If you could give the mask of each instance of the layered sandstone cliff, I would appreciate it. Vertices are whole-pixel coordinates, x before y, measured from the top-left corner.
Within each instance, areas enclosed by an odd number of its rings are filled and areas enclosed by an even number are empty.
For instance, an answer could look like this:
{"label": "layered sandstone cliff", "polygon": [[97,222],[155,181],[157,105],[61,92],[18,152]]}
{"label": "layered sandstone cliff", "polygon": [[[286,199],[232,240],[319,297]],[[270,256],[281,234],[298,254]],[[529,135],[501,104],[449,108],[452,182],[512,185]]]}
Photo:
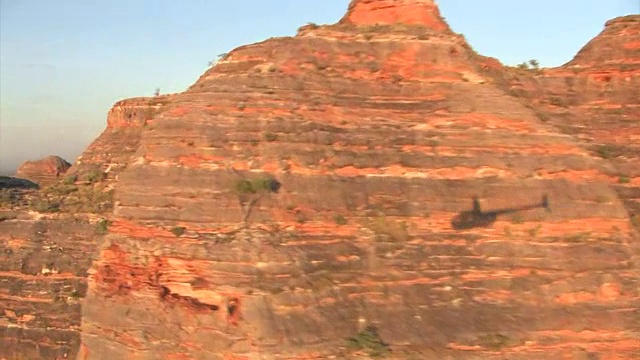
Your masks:
{"label": "layered sandstone cliff", "polygon": [[[633,356],[638,350],[638,288],[637,239],[632,237],[629,214],[611,185],[611,162],[592,155],[579,136],[563,133],[553,121],[544,122],[533,105],[509,94],[502,79],[489,70],[503,71],[501,66],[475,54],[462,37],[451,32],[432,1],[360,1],[353,1],[345,18],[335,26],[304,26],[296,37],[273,39],[233,50],[184,93],[176,95],[143,131],[134,159],[118,178],[113,222],[91,270],[82,327],[83,358],[294,358],[349,357],[365,329],[375,329],[394,357],[421,356],[467,358],[546,358]],[[546,193],[552,211],[539,208],[508,214],[483,227],[456,231],[451,223],[458,213],[471,209],[471,196],[479,196],[484,211],[537,204]],[[266,177],[281,184],[277,192],[260,192],[258,186]]]}
{"label": "layered sandstone cliff", "polygon": [[23,184],[17,180],[0,182],[0,310],[0,359],[57,359],[76,358],[80,345],[81,300],[86,296],[88,270],[100,239],[106,232],[113,203],[113,193],[117,175],[125,166],[138,147],[142,130],[160,107],[167,103],[167,96],[129,99],[115,103],[108,116],[106,129],[88,148],[70,169],[57,159],[51,158],[21,168],[16,175],[34,180],[42,185],[39,191],[32,190],[30,186],[11,186]]}
{"label": "layered sandstone cliff", "polygon": [[165,106],[170,103],[172,95],[162,95],[154,97],[145,97],[128,99],[117,102],[109,111],[107,119],[107,129],[82,153],[68,173],[81,177],[88,172],[94,171],[96,167],[107,174],[108,178],[113,179],[127,164],[129,159],[138,148],[142,131],[151,124],[155,115]]}
{"label": "layered sandstone cliff", "polygon": [[[109,114],[108,127],[71,168],[64,182],[43,191],[9,196],[10,215],[0,215],[0,305],[1,357],[109,359],[203,359],[316,358],[385,355],[394,358],[578,358],[633,358],[640,350],[638,239],[630,219],[639,178],[632,161],[637,161],[637,100],[628,95],[638,80],[635,65],[640,57],[633,47],[639,30],[637,17],[615,19],[568,65],[535,73],[516,71],[475,53],[461,36],[450,30],[432,0],[353,0],[345,17],[333,26],[303,26],[296,37],[272,39],[233,50],[185,92],[164,97],[128,99],[116,104]],[[463,230],[456,221],[471,213],[473,196],[479,196],[481,226]],[[612,75],[609,91],[601,91],[597,75],[606,70]],[[625,154],[610,152],[621,136]],[[495,210],[520,210],[492,218]],[[618,113],[608,113],[609,104],[621,104]],[[550,210],[537,206],[546,194]],[[58,200],[58,212],[46,212]]]}

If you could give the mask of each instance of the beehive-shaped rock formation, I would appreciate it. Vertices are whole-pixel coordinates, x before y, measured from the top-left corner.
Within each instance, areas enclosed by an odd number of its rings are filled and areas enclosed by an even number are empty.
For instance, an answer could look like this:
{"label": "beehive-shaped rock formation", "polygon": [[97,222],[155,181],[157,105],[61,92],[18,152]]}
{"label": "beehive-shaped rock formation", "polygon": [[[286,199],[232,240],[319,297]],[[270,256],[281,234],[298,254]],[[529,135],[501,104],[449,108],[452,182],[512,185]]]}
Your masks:
{"label": "beehive-shaped rock formation", "polygon": [[[632,354],[637,348],[637,312],[638,290],[628,214],[615,192],[603,179],[603,161],[595,158],[573,137],[542,121],[535,112],[485,76],[486,59],[477,55],[460,35],[451,32],[432,1],[353,1],[345,18],[334,26],[303,26],[296,37],[273,39],[233,50],[184,93],[176,95],[142,135],[141,145],[129,167],[119,177],[115,220],[90,277],[90,293],[82,324],[86,358],[143,358],[148,356],[199,358],[233,356],[346,356],[345,341],[370,324],[396,354],[435,354],[439,356],[536,358],[542,352],[550,358],[583,353]],[[552,211],[539,208],[502,215],[480,227],[460,231],[451,225],[457,214],[471,210],[473,196],[479,196],[482,213],[490,218],[493,210],[538,204],[546,193]],[[282,185],[277,193],[255,194],[256,188],[238,186],[268,176]]]}
{"label": "beehive-shaped rock formation", "polygon": [[59,181],[72,164],[57,156],[47,156],[49,157],[34,161],[27,161],[20,165],[16,173],[16,177],[27,179],[41,185],[50,184]]}

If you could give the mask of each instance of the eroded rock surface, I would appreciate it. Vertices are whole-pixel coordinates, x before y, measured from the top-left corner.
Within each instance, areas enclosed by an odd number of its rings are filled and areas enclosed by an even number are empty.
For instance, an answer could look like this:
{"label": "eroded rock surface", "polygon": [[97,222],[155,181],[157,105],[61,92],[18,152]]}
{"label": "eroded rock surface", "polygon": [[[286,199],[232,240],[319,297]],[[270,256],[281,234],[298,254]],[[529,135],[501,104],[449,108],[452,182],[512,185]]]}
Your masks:
{"label": "eroded rock surface", "polygon": [[0,317],[0,332],[2,340],[0,350],[0,358],[15,359],[53,359],[74,358],[79,348],[80,340],[79,332],[81,319],[80,300],[85,297],[87,286],[86,279],[93,252],[97,244],[92,240],[95,226],[83,218],[62,218],[54,216],[36,217],[23,213],[17,213],[15,217],[0,222],[0,306],[2,310]]}
{"label": "eroded rock surface", "polygon": [[107,119],[107,129],[88,148],[71,168],[55,177],[50,176],[44,182],[38,177],[41,187],[27,180],[3,177],[0,181],[0,359],[75,359],[80,347],[81,300],[86,296],[88,270],[101,238],[107,231],[113,206],[113,192],[118,173],[123,169],[139,145],[141,130],[166,97],[126,99],[115,104]]}
{"label": "eroded rock surface", "polygon": [[[617,178],[617,163],[595,155],[583,137],[563,131],[562,115],[544,102],[565,79],[561,68],[544,72],[544,80],[528,73],[515,76],[496,61],[477,55],[460,36],[451,32],[432,1],[355,1],[343,21],[331,26],[304,26],[296,37],[273,39],[233,50],[184,93],[174,95],[140,131],[135,153],[117,178],[113,222],[90,271],[87,300],[82,308],[82,359],[132,359],[301,358],[348,357],[358,352],[346,344],[361,344],[358,333],[372,325],[393,357],[520,359],[553,358],[631,358],[639,352],[638,239],[634,235],[628,209],[611,183]],[[538,204],[545,194],[549,197],[550,212],[541,207],[500,216],[488,226],[458,232],[450,223],[458,213],[470,210],[475,195],[484,211]],[[514,80],[536,95],[527,100],[509,93]],[[638,100],[625,99],[625,113],[632,128]],[[264,192],[264,178],[275,179],[282,185],[278,192]],[[576,104],[572,118],[597,108]],[[637,184],[638,177],[629,172],[629,184]],[[638,32],[635,21],[624,32]],[[637,149],[630,145],[631,158],[637,157]]]}

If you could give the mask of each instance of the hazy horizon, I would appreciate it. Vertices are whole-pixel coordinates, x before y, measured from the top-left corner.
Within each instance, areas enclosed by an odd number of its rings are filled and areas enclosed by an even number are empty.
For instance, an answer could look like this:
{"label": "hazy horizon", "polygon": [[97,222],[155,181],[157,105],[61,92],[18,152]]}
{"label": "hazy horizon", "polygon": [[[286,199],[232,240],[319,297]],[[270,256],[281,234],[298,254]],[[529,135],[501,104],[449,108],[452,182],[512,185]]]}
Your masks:
{"label": "hazy horizon", "polygon": [[[298,27],[310,22],[321,24],[335,23],[345,14],[349,0],[327,0],[320,2],[305,2],[297,0],[275,0],[267,2],[257,0],[208,2],[195,0],[176,2],[167,0],[95,1],[0,0],[0,175],[13,174],[20,163],[57,154],[71,163],[105,129],[107,112],[116,101],[130,97],[151,96],[157,87],[164,93],[183,92],[205,71],[210,60],[239,46],[264,40],[270,37],[294,35]],[[505,64],[512,65],[535,58],[545,67],[559,66],[567,62],[591,39],[603,30],[605,22],[611,18],[640,12],[638,0],[572,0],[560,1],[542,0],[532,3],[492,0],[473,2],[466,0],[439,0],[438,4],[442,14],[455,32],[464,34],[470,45],[482,55],[495,57]]]}

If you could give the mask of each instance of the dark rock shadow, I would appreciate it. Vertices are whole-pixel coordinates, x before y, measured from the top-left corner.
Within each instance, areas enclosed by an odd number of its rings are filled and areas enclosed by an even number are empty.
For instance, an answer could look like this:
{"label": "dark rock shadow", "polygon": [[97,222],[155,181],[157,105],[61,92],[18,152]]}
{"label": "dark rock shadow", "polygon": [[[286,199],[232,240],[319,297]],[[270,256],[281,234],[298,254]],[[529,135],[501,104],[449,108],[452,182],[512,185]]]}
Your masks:
{"label": "dark rock shadow", "polygon": [[0,176],[0,190],[5,189],[39,189],[40,187],[39,185],[29,180],[25,179],[18,178],[5,176]]}

